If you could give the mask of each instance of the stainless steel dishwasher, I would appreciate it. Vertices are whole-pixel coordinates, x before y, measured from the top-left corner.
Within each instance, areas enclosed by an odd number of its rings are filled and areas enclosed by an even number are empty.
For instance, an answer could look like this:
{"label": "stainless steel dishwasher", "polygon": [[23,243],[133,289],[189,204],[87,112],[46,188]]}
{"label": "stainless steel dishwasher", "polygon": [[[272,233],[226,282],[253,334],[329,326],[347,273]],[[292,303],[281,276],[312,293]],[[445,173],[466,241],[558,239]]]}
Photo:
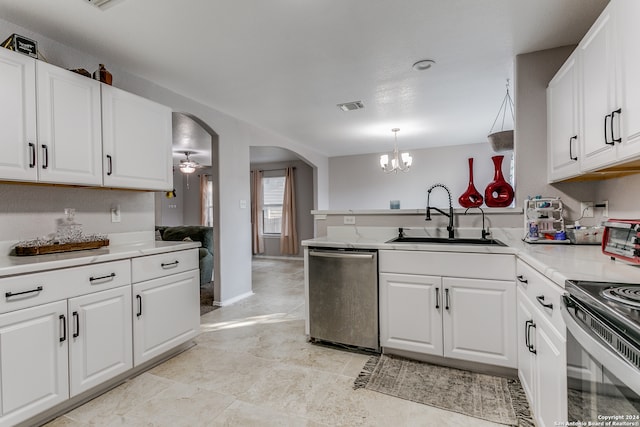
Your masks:
{"label": "stainless steel dishwasher", "polygon": [[373,350],[379,352],[378,294],[378,281],[377,250],[326,248],[309,248],[309,315],[310,337],[312,341],[322,341]]}

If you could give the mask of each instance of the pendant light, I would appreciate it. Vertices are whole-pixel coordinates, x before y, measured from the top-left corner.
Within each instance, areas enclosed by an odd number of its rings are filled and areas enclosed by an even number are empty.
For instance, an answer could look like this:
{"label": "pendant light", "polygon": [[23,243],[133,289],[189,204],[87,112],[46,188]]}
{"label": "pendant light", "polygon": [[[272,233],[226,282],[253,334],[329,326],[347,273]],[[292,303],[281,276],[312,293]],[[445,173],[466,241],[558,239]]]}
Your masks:
{"label": "pendant light", "polygon": [[390,173],[392,172],[397,173],[398,170],[404,172],[408,171],[412,164],[412,156],[407,152],[405,152],[400,155],[399,154],[397,142],[397,132],[401,130],[398,128],[394,128],[390,130],[394,133],[394,147],[391,160],[388,154],[380,155],[380,165],[382,169],[385,173]]}
{"label": "pendant light", "polygon": [[[514,146],[514,130],[504,130],[505,121],[508,109],[511,114],[511,118],[515,125],[514,110],[514,105],[509,92],[509,79],[507,79],[506,88],[506,94],[498,111],[497,115],[489,132],[488,140],[493,150],[497,152],[513,150]],[[502,114],[501,126],[500,130],[494,132],[494,127]]]}

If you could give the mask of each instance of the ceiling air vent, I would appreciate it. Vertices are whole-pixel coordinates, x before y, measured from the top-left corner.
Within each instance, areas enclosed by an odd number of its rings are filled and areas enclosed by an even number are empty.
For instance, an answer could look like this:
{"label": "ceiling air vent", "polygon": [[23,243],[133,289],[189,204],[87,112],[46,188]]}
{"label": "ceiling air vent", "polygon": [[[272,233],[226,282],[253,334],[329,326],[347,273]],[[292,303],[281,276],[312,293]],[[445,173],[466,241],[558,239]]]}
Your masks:
{"label": "ceiling air vent", "polygon": [[350,111],[364,108],[364,104],[360,101],[354,101],[352,102],[342,103],[337,105],[341,110],[346,111]]}
{"label": "ceiling air vent", "polygon": [[120,2],[122,0],[85,0],[89,3],[101,9],[105,9],[116,4]]}

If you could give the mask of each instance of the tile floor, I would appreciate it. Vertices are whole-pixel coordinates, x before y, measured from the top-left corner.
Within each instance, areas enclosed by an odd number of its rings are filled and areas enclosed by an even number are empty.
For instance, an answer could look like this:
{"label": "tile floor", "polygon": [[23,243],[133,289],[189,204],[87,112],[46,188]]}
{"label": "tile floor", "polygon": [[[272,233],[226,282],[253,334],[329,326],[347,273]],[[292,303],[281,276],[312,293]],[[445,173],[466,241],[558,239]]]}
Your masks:
{"label": "tile floor", "polygon": [[198,345],[49,423],[46,427],[77,426],[397,426],[499,426],[492,423],[362,389],[354,391],[352,385],[368,356],[307,344],[304,331],[303,261],[258,259],[253,261],[253,287],[255,295],[233,305],[221,308],[201,316],[201,333],[196,340]]}

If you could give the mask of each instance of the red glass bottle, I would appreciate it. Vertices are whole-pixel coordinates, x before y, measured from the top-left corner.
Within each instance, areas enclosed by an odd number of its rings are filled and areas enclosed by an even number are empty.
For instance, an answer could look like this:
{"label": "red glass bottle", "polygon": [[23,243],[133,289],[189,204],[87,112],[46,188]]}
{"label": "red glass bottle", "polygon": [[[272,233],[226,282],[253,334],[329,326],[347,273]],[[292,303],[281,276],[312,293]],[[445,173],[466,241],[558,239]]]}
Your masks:
{"label": "red glass bottle", "polygon": [[485,204],[489,207],[507,207],[512,203],[514,195],[514,191],[510,184],[505,180],[502,171],[502,163],[504,155],[492,156],[495,170],[494,173],[494,180],[490,183],[488,185],[485,190]]}
{"label": "red glass bottle", "polygon": [[476,188],[474,184],[473,169],[473,158],[468,158],[469,170],[469,182],[467,190],[459,197],[458,201],[460,205],[465,208],[477,207],[481,206],[483,202],[483,198],[480,192]]}

